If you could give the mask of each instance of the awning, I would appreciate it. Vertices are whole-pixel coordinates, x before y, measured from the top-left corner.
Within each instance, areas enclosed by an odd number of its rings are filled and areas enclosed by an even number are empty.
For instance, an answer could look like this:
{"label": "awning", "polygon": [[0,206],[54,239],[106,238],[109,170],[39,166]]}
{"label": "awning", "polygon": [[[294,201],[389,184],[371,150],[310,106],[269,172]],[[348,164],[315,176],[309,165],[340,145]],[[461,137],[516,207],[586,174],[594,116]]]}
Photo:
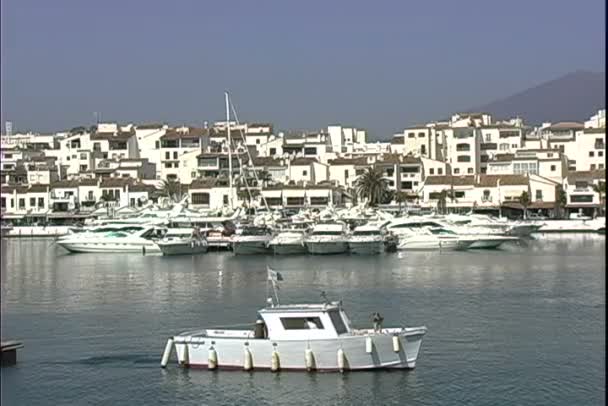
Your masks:
{"label": "awning", "polygon": [[264,190],[263,189],[262,194],[265,198],[280,198],[282,195],[282,190]]}
{"label": "awning", "polygon": [[598,208],[602,206],[600,204],[590,203],[570,203],[572,204],[568,204],[564,207],[569,208]]}
{"label": "awning", "polygon": [[533,202],[529,204],[528,208],[531,209],[552,209],[556,207],[556,206],[555,202],[545,202],[540,201],[536,202]]}

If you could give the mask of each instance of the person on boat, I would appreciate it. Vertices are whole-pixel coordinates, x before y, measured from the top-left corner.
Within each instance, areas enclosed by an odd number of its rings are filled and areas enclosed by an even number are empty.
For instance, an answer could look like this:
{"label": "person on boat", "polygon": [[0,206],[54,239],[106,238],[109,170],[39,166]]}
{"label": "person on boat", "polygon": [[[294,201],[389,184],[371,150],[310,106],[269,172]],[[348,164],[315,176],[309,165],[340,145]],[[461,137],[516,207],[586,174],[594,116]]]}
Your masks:
{"label": "person on boat", "polygon": [[307,318],[305,322],[306,327],[309,329],[318,329],[318,327],[314,321],[313,318]]}
{"label": "person on boat", "polygon": [[378,332],[381,331],[382,327],[383,317],[377,312],[376,311],[373,315],[373,320],[372,318],[374,328],[374,332]]}

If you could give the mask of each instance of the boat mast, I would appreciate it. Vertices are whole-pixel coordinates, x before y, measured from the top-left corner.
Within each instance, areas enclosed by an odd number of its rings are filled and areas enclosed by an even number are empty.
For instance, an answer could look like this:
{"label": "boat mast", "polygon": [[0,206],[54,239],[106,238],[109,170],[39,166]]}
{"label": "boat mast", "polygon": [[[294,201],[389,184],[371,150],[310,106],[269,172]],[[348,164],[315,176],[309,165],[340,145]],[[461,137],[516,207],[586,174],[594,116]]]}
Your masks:
{"label": "boat mast", "polygon": [[228,152],[229,174],[229,204],[231,210],[233,207],[233,170],[232,165],[231,142],[230,115],[229,95],[227,91],[225,93],[226,116],[227,132]]}

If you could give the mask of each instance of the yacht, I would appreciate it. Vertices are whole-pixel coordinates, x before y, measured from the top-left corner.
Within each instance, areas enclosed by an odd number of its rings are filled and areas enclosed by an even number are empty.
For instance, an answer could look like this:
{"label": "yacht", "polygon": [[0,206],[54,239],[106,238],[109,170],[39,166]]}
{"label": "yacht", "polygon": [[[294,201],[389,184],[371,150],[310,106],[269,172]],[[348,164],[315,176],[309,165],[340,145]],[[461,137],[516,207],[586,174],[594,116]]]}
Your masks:
{"label": "yacht", "polygon": [[271,229],[267,227],[251,226],[246,226],[240,229],[237,229],[236,233],[232,236],[232,249],[235,255],[260,254],[270,253],[269,244],[273,237]]}
{"label": "yacht", "polygon": [[169,338],[161,358],[161,367],[166,367],[174,352],[179,365],[186,367],[198,367],[207,369],[268,370],[275,372],[283,370],[340,372],[385,369],[415,369],[423,338],[427,331],[427,327],[382,327],[381,322],[374,324],[374,328],[360,329],[354,328],[342,303],[325,301],[317,304],[279,304],[275,281],[283,278],[270,276],[276,299],[269,298],[267,307],[258,310],[257,319],[250,329],[239,330],[210,327],[206,329],[184,332]]}
{"label": "yacht", "polygon": [[157,242],[160,249],[164,255],[191,255],[195,254],[206,253],[208,249],[208,244],[206,238],[202,235],[198,229],[192,228],[173,228],[167,230],[167,232],[162,239]]}
{"label": "yacht", "polygon": [[441,228],[430,229],[433,234],[452,236],[458,237],[463,243],[471,243],[465,248],[470,249],[496,249],[505,243],[510,242],[515,242],[521,240],[517,237],[511,236],[495,235],[489,234],[485,235],[481,234],[469,234],[461,235],[449,229]]}
{"label": "yacht", "polygon": [[322,223],[316,225],[310,234],[305,238],[305,242],[307,249],[310,254],[338,254],[348,252],[348,236],[345,224],[339,223]]}
{"label": "yacht", "polygon": [[276,235],[269,243],[270,248],[275,255],[302,254],[307,254],[307,248],[305,244],[306,231],[303,229],[288,229],[290,230],[279,231]]}
{"label": "yacht", "polygon": [[464,239],[459,236],[452,234],[448,234],[438,231],[440,229],[428,227],[408,230],[406,233],[404,228],[399,236],[399,242],[397,246],[397,250],[467,250],[474,241],[468,239]]}
{"label": "yacht", "polygon": [[60,238],[56,240],[56,244],[71,252],[78,253],[102,253],[106,252],[111,253],[162,253],[156,242],[161,239],[166,232],[166,228],[153,225],[137,227],[129,226],[119,230],[102,232],[80,233],[68,235]]}
{"label": "yacht", "polygon": [[356,227],[354,229],[348,240],[349,251],[354,254],[379,254],[384,252],[385,248],[385,234],[381,228],[377,226],[368,224]]}

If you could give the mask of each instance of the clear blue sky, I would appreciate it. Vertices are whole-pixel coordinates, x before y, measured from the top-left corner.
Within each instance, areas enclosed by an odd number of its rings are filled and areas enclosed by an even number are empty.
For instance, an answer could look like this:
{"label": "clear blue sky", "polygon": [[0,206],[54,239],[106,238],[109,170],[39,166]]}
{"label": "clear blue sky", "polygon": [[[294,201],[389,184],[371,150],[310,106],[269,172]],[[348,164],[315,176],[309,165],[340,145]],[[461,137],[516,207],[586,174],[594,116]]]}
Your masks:
{"label": "clear blue sky", "polygon": [[278,128],[317,129],[336,122],[367,128],[374,137],[387,138],[408,124],[445,117],[448,113],[489,102],[578,69],[604,72],[605,50],[605,13],[603,0],[415,1],[242,1],[2,0],[1,121],[12,120],[15,128],[51,131],[92,124],[97,110],[104,120],[201,124],[223,118],[223,91],[229,88],[241,120],[272,121]]}

